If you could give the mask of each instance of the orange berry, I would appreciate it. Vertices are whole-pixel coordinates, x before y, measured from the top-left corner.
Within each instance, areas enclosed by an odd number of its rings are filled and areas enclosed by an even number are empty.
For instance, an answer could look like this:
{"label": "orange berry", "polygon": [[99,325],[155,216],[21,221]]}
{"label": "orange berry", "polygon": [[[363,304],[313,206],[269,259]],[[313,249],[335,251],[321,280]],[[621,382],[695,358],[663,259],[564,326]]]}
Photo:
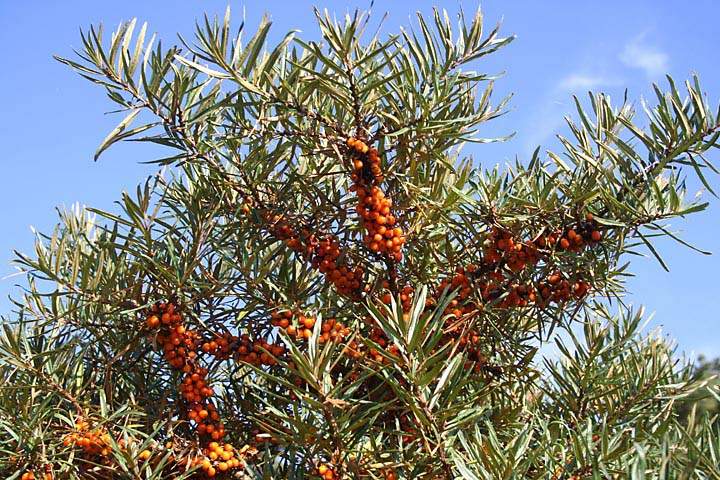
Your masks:
{"label": "orange berry", "polygon": [[160,324],[160,319],[155,315],[151,315],[147,320],[147,326],[152,329],[157,328]]}

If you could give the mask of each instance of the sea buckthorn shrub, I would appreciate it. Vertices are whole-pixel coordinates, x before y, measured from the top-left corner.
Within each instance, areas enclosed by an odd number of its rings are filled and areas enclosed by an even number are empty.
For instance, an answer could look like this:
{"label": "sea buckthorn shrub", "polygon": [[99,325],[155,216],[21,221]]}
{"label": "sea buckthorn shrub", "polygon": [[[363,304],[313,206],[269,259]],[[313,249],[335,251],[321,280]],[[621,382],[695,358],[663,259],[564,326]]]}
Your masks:
{"label": "sea buckthorn shrub", "polygon": [[713,185],[711,157],[720,137],[720,124],[695,77],[681,90],[671,80],[645,118],[636,121],[631,103],[616,105],[603,93],[581,102],[558,151],[536,152],[512,165],[491,167],[479,136],[485,124],[506,111],[506,100],[494,101],[492,76],[483,73],[483,59],[513,40],[483,28],[482,17],[436,11],[395,35],[385,35],[379,18],[359,11],[340,20],[317,10],[318,38],[270,35],[268,19],[253,34],[231,26],[230,15],[198,22],[196,38],[173,47],[151,40],[147,28],[128,21],[109,37],[96,27],[84,32],[78,57],[59,60],[103,88],[125,117],[100,145],[97,155],[122,139],[150,143],[169,150],[155,162],[163,168],[133,192],[123,194],[117,212],[78,208],[63,212],[54,234],[38,236],[34,255],[18,254],[17,263],[27,279],[0,336],[0,474],[9,479],[449,479],[714,478],[720,453],[710,416],[684,424],[672,405],[700,389],[665,339],[641,335],[642,313],[624,306],[625,278],[633,269],[629,254],[644,251],[666,266],[655,237],[679,239],[666,223],[705,209],[705,202],[683,196],[688,185]]}

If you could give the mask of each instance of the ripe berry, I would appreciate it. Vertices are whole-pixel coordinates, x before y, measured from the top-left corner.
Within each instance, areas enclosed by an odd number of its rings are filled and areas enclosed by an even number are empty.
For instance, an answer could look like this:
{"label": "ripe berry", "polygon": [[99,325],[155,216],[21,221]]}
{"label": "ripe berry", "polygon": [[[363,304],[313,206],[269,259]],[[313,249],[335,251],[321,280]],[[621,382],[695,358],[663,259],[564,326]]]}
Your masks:
{"label": "ripe berry", "polygon": [[151,315],[147,320],[147,325],[149,328],[154,329],[160,326],[160,319],[156,316],[158,315]]}

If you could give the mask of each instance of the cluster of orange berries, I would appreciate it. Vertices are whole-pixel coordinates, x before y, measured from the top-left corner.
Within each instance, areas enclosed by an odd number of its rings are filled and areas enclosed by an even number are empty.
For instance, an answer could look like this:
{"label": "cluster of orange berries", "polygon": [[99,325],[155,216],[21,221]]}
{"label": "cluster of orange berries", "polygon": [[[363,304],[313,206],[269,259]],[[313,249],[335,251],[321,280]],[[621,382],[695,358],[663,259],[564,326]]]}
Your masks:
{"label": "cluster of orange berries", "polygon": [[234,351],[234,359],[257,366],[265,365],[272,366],[277,364],[276,358],[283,356],[285,352],[284,346],[279,344],[272,344],[263,340],[255,341],[251,340],[249,335],[236,336],[226,332],[221,335],[215,335],[215,337],[202,343],[201,350],[205,353],[212,355],[219,359],[228,359]]}
{"label": "cluster of orange berries", "polygon": [[471,264],[465,267],[458,267],[453,276],[442,280],[436,289],[436,295],[439,296],[446,289],[453,291],[457,290],[457,295],[452,299],[445,312],[446,314],[451,313],[454,317],[459,318],[468,313],[477,309],[477,306],[472,302],[467,301],[473,291],[471,276],[478,270],[476,265]]}
{"label": "cluster of orange berries", "polygon": [[151,306],[149,314],[146,320],[147,327],[151,329],[156,329],[161,326],[172,326],[180,324],[182,321],[182,316],[173,302],[157,302]]}
{"label": "cluster of orange berries", "polygon": [[540,282],[536,285],[525,283],[512,282],[505,278],[500,271],[488,272],[478,283],[481,296],[484,302],[495,302],[494,307],[499,309],[522,308],[535,304],[541,306],[547,306],[550,302],[561,303],[569,300],[574,296],[579,299],[589,292],[591,285],[581,280],[572,283],[564,279],[558,274],[551,275],[545,280]]}
{"label": "cluster of orange berries", "polygon": [[325,275],[328,280],[332,283],[340,294],[349,297],[358,296],[361,289],[364,270],[359,266],[352,268],[345,264],[340,260],[341,252],[337,241],[333,236],[328,236],[324,239],[319,241],[313,250],[314,254],[311,262],[312,266]]}
{"label": "cluster of orange berries", "polygon": [[[200,480],[222,476],[228,478],[224,474],[244,466],[246,458],[257,453],[256,449],[246,446],[239,450],[229,443],[222,444],[215,441],[211,441],[197,453],[186,456],[180,456],[176,457],[172,451],[174,445],[172,441],[166,444],[166,449],[171,451],[167,461],[167,467],[176,474],[185,473],[189,470],[195,470],[189,478]],[[138,456],[139,461],[149,461],[154,454],[149,450],[143,450]],[[199,451],[192,445],[186,445],[185,451],[189,446],[191,451]]]}
{"label": "cluster of orange berries", "polygon": [[197,357],[197,353],[200,337],[195,331],[188,329],[182,325],[178,325],[165,332],[158,334],[157,340],[163,351],[165,360],[174,368],[189,373],[192,369],[192,362]]}
{"label": "cluster of orange berries", "polygon": [[[299,339],[309,339],[312,335],[316,322],[316,318],[299,313],[294,313],[290,310],[272,311],[271,317],[272,324],[283,330],[290,336]],[[350,329],[336,319],[330,318],[322,322],[321,329],[321,333],[318,339],[318,343],[324,343],[330,341],[339,342],[350,335]],[[292,321],[296,318],[296,322]]]}
{"label": "cluster of orange berries", "polygon": [[354,171],[351,176],[353,184],[350,190],[356,192],[358,199],[356,210],[362,219],[366,232],[364,238],[364,242],[371,251],[389,256],[398,261],[402,260],[402,247],[405,242],[405,238],[402,228],[396,226],[397,219],[391,212],[392,202],[377,185],[383,181],[378,150],[370,147],[361,140],[351,137],[347,142],[352,158]]}
{"label": "cluster of orange berries", "polygon": [[590,284],[582,280],[578,280],[572,283],[567,279],[563,278],[559,271],[547,277],[547,279],[538,285],[538,293],[539,295],[538,304],[545,305],[551,302],[561,303],[570,300],[573,296],[577,298],[581,298],[587,294],[591,288]]}
{"label": "cluster of orange berries", "polygon": [[197,332],[187,329],[182,323],[183,317],[173,302],[157,302],[151,306],[146,322],[147,327],[153,330],[160,328],[160,332],[157,336],[157,342],[163,352],[165,360],[174,368],[188,372],[192,369],[191,364],[197,356],[199,337]]}
{"label": "cluster of orange berries", "polygon": [[303,314],[289,310],[271,311],[271,321],[272,325],[278,327],[286,332],[289,336],[301,339],[310,339],[316,320],[314,317],[308,317]]}
{"label": "cluster of orange berries", "polygon": [[556,231],[546,236],[541,236],[536,239],[535,243],[538,247],[545,248],[550,248],[555,247],[561,250],[578,251],[588,246],[601,242],[603,238],[603,235],[596,220],[591,213],[587,213],[585,219],[566,229]]}
{"label": "cluster of orange berries", "polygon": [[197,365],[198,350],[213,354],[220,358],[228,358],[235,337],[228,334],[218,336],[203,343],[199,334],[193,330],[187,329],[182,323],[183,318],[174,302],[158,302],[151,307],[146,323],[149,328],[162,328],[157,336],[157,340],[163,351],[165,360],[174,368],[186,373],[180,386],[180,392],[188,407],[188,418],[195,423],[199,434],[208,436],[216,441],[224,437],[225,430],[215,407],[208,399],[213,396],[214,391],[207,383],[208,370]]}
{"label": "cluster of orange berries", "polygon": [[350,149],[354,171],[350,178],[356,183],[364,183],[368,184],[377,183],[381,183],[384,179],[382,173],[379,153],[377,149],[369,146],[359,139],[353,138],[347,139],[347,145]]}
{"label": "cluster of orange berries", "polygon": [[233,347],[239,338],[227,332],[225,332],[221,335],[216,335],[211,339],[204,341],[201,346],[201,350],[205,353],[212,355],[219,359],[228,359],[232,351]]}
{"label": "cluster of orange berries", "polygon": [[46,464],[44,468],[45,472],[43,473],[41,477],[36,477],[33,471],[26,471],[21,475],[20,480],[40,480],[38,479],[47,480],[53,480],[52,466],[50,464]]}
{"label": "cluster of orange berries", "polygon": [[197,424],[197,430],[199,434],[208,436],[214,440],[219,440],[223,438],[225,434],[225,428],[215,407],[211,402],[197,403],[191,405],[188,412],[188,418]]}
{"label": "cluster of orange berries", "polygon": [[212,397],[214,390],[208,386],[206,379],[208,371],[205,368],[197,367],[190,373],[184,377],[180,388],[183,398],[190,403],[199,402],[206,398]]}
{"label": "cluster of orange berries", "polygon": [[[208,370],[200,366],[198,355],[202,353],[214,356],[218,359],[228,359],[234,352],[238,360],[254,362],[255,356],[262,359],[266,353],[259,353],[266,349],[277,355],[284,353],[266,342],[251,342],[248,336],[237,337],[227,332],[203,339],[197,332],[183,326],[183,318],[176,304],[172,302],[158,302],[151,307],[146,320],[146,326],[153,330],[159,329],[157,340],[164,353],[164,357],[171,366],[186,373],[179,388],[187,407],[187,417],[195,426],[197,433],[209,441],[202,455],[180,462],[193,468],[199,467],[199,471],[192,478],[210,478],[227,471],[242,466],[241,457],[231,444],[220,445],[216,443],[225,436],[225,428],[217,409],[210,399],[215,393],[207,383]],[[145,461],[151,458],[152,453],[147,449],[139,453],[139,459]]]}
{"label": "cluster of orange berries", "polygon": [[494,302],[494,307],[498,309],[505,309],[526,307],[536,301],[536,291],[533,285],[514,282],[510,282],[499,272],[490,272],[484,279],[479,282],[481,296],[484,302]]}
{"label": "cluster of orange berries", "polygon": [[333,235],[327,235],[319,241],[316,236],[304,229],[299,235],[296,230],[291,227],[281,214],[267,217],[271,224],[270,231],[275,237],[283,241],[292,250],[310,260],[312,266],[320,271],[334,286],[341,295],[353,298],[359,297],[362,290],[362,279],[364,272],[361,266],[351,267],[346,260],[342,258],[338,240]]}
{"label": "cluster of orange berries", "polygon": [[326,463],[318,466],[317,471],[318,475],[325,480],[332,480],[337,478],[335,471],[332,465]]}
{"label": "cluster of orange berries", "polygon": [[90,424],[85,420],[78,420],[75,426],[75,430],[64,437],[63,442],[64,446],[68,447],[73,446],[82,449],[87,456],[97,456],[106,457],[110,455],[112,441],[110,435],[102,429],[90,429]]}
{"label": "cluster of orange berries", "polygon": [[331,318],[322,322],[321,329],[321,333],[318,340],[320,344],[332,341],[337,343],[342,341],[345,338],[350,335],[350,328],[335,319]]}
{"label": "cluster of orange berries", "polygon": [[215,477],[219,473],[223,473],[243,466],[243,462],[233,446],[228,443],[222,445],[217,442],[210,442],[204,451],[202,456],[195,457],[190,464],[193,468],[198,467],[206,477],[211,478]]}
{"label": "cluster of orange berries", "polygon": [[378,186],[366,187],[357,184],[352,188],[356,191],[358,198],[358,203],[356,210],[362,219],[366,231],[364,242],[371,251],[384,254],[393,258],[397,261],[402,260],[402,247],[405,242],[405,238],[402,228],[395,226],[397,220],[391,213],[392,200],[386,197]]}
{"label": "cluster of orange berries", "polygon": [[214,393],[213,389],[207,384],[206,378],[208,371],[204,368],[196,367],[194,371],[186,376],[183,380],[180,388],[183,397],[188,404],[188,418],[196,424],[197,432],[201,435],[208,436],[214,440],[219,440],[223,438],[225,434],[225,428],[213,403],[208,400]]}
{"label": "cluster of orange berries", "polygon": [[237,342],[236,352],[235,356],[237,360],[242,361],[255,366],[263,366],[261,365],[272,366],[277,365],[277,359],[285,355],[285,348],[281,343],[272,344],[264,340],[252,341],[248,335],[242,335]]}
{"label": "cluster of orange berries", "polygon": [[[266,214],[265,217],[269,224],[269,231],[274,237],[284,242],[288,248],[303,256],[311,256],[313,250],[311,241],[306,245],[302,242],[299,234],[288,222],[283,215],[275,214],[277,215]],[[302,230],[303,237],[312,238],[310,232]]]}
{"label": "cluster of orange berries", "polygon": [[537,263],[539,259],[538,249],[535,245],[519,241],[515,239],[512,233],[493,227],[489,237],[484,241],[483,248],[483,259],[484,263],[492,265],[504,260],[505,264],[512,272],[517,273],[525,269],[528,264],[533,265]]}

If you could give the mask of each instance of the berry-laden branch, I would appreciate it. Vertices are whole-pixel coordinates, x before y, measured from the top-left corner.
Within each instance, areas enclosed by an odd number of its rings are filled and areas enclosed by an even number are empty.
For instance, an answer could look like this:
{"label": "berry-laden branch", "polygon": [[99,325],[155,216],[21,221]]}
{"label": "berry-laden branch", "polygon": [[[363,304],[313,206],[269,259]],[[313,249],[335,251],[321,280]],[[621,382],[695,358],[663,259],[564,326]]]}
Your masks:
{"label": "berry-laden branch", "polygon": [[381,254],[399,263],[402,259],[402,249],[405,239],[402,228],[396,226],[397,220],[391,209],[393,204],[392,199],[386,196],[379,186],[384,178],[381,168],[381,163],[378,150],[365,144],[361,139],[349,138],[347,144],[354,171],[350,176],[353,183],[351,190],[357,194],[357,204],[356,211],[360,215],[362,224],[365,230],[364,243],[372,252]]}
{"label": "berry-laden branch", "polygon": [[329,280],[339,294],[355,301],[360,301],[367,287],[363,282],[364,269],[361,265],[354,266],[349,262],[349,258],[341,252],[339,242],[335,236],[328,234],[318,237],[307,229],[298,230],[292,227],[282,214],[272,215],[268,213],[265,217],[267,221],[268,231],[276,238],[284,242],[286,246],[306,260]]}
{"label": "berry-laden branch", "polygon": [[[244,467],[246,459],[257,452],[251,447],[236,448],[230,443],[220,443],[226,435],[225,426],[212,399],[215,393],[207,382],[209,370],[201,365],[203,355],[211,355],[220,360],[228,359],[233,354],[237,360],[255,365],[277,365],[276,358],[284,355],[284,347],[261,341],[251,341],[248,336],[237,337],[229,334],[213,334],[204,339],[197,331],[187,328],[181,311],[175,300],[154,303],[149,310],[144,322],[147,329],[154,334],[157,344],[169,366],[184,374],[179,389],[182,400],[178,413],[184,416],[201,443],[195,447],[179,438],[156,451],[145,449],[137,455],[138,462],[149,462],[156,466],[161,462],[166,450],[185,452],[184,456],[172,454],[163,470],[179,473],[193,472],[191,478],[200,480],[230,473]],[[80,450],[82,459],[89,465],[96,464],[112,467],[112,434],[105,426],[94,427],[86,420],[81,419],[76,423],[75,430],[65,437],[65,446]],[[116,443],[122,450],[127,447],[122,439]]]}
{"label": "berry-laden branch", "polygon": [[[434,290],[434,294],[426,300],[426,309],[431,309],[446,291],[457,292],[445,310],[444,336],[438,347],[455,344],[467,357],[467,366],[478,371],[486,371],[496,375],[503,372],[503,367],[489,364],[483,348],[487,348],[488,338],[474,326],[478,317],[491,311],[502,312],[513,309],[546,308],[553,304],[563,309],[573,300],[580,301],[588,295],[592,286],[585,278],[582,263],[576,270],[564,271],[554,270],[554,257],[574,257],[585,249],[597,246],[603,240],[603,232],[589,212],[583,220],[549,234],[527,235],[524,239],[510,230],[493,227],[483,243],[483,252],[479,263],[456,268],[455,273],[440,281]],[[357,356],[369,355],[376,363],[388,363],[388,357],[397,357],[398,349],[371,319],[367,319],[368,324],[373,325],[368,338],[385,350],[386,356],[371,348],[367,353],[360,347]],[[407,320],[415,290],[406,284],[399,293],[401,305]],[[386,292],[379,299],[388,306],[393,301],[389,282],[385,281],[382,285]]]}

